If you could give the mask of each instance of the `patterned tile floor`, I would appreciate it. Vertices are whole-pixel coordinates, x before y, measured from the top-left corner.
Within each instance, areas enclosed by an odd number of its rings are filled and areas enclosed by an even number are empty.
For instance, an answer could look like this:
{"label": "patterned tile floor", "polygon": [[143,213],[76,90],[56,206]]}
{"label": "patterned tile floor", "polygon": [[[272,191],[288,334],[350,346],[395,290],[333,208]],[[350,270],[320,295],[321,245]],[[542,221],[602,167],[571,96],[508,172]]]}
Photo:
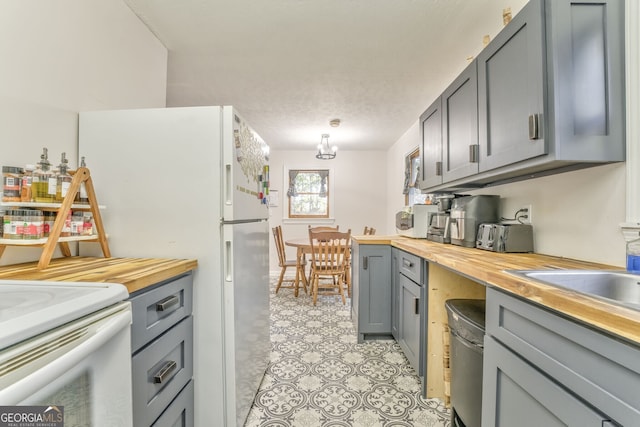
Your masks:
{"label": "patterned tile floor", "polygon": [[380,340],[358,344],[350,315],[350,300],[344,307],[337,296],[320,296],[317,305],[313,306],[311,298],[303,293],[294,299],[292,289],[283,289],[276,295],[272,283],[271,298],[271,360],[245,425],[249,427],[266,426],[298,426],[302,427],[325,426],[365,426],[369,427],[406,426],[450,427],[449,411],[439,399],[422,399],[420,392],[420,381],[396,342],[392,340]]}

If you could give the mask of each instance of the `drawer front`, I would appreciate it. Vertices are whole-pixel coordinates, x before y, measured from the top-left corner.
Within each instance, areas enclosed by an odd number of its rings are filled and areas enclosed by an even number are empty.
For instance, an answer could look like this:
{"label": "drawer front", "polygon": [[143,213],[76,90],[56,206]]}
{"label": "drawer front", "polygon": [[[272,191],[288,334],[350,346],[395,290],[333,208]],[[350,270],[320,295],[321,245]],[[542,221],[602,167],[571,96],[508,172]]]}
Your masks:
{"label": "drawer front", "polygon": [[398,265],[400,273],[406,276],[418,284],[422,284],[422,278],[421,274],[422,270],[422,259],[417,256],[403,251],[399,251],[398,258]]}
{"label": "drawer front", "polygon": [[179,392],[191,379],[193,375],[193,319],[190,315],[135,355],[132,360],[133,403],[134,421],[134,426],[150,426],[176,396]]}
{"label": "drawer front", "polygon": [[192,311],[192,283],[193,279],[191,273],[170,280],[131,298],[132,308],[132,352],[134,353],[182,319],[190,315]]}
{"label": "drawer front", "polygon": [[193,380],[191,380],[162,414],[153,424],[152,427],[194,427],[194,385]]}
{"label": "drawer front", "polygon": [[552,312],[504,293],[488,287],[487,292],[486,323],[486,332],[591,404],[608,415],[617,417],[615,421],[624,425],[634,425],[640,418],[640,402],[637,397],[637,392],[640,381],[640,349]]}

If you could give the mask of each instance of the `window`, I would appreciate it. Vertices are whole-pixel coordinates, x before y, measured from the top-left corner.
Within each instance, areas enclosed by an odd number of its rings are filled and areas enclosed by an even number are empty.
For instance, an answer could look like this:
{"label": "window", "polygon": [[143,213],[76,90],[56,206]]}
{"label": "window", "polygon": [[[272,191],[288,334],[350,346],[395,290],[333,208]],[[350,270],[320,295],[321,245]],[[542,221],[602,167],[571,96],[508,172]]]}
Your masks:
{"label": "window", "polygon": [[424,203],[425,197],[421,192],[419,188],[420,172],[420,153],[419,149],[416,149],[405,157],[405,176],[403,193],[405,194],[405,206],[412,206],[415,204]]}
{"label": "window", "polygon": [[288,214],[289,218],[329,218],[329,170],[295,170],[289,170],[289,184],[287,193],[289,201],[289,209]]}

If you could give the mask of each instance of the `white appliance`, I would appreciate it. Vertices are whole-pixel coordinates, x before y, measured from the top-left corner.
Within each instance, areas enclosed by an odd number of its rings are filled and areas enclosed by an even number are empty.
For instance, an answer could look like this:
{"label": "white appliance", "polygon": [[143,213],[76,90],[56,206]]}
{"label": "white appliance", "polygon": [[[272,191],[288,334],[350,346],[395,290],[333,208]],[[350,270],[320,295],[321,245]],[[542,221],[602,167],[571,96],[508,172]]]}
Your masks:
{"label": "white appliance", "polygon": [[12,412],[12,407],[38,406],[43,408],[33,410],[44,412],[49,406],[56,407],[54,415],[64,417],[64,425],[103,427],[110,426],[132,426],[131,357],[131,311],[129,302],[122,302],[129,296],[126,288],[119,284],[12,281],[1,280],[0,285],[0,406],[11,406],[3,409],[3,413]]}
{"label": "white appliance", "polygon": [[[196,426],[222,426],[243,425],[268,364],[270,349],[269,324],[269,234],[267,200],[261,200],[268,179],[264,170],[268,147],[245,123],[232,107],[200,107],[127,110],[80,113],[79,120],[79,156],[85,156],[99,202],[107,206],[103,218],[113,256],[191,258],[198,259],[198,267],[194,274],[194,374]],[[81,253],[88,254],[84,245]]]}

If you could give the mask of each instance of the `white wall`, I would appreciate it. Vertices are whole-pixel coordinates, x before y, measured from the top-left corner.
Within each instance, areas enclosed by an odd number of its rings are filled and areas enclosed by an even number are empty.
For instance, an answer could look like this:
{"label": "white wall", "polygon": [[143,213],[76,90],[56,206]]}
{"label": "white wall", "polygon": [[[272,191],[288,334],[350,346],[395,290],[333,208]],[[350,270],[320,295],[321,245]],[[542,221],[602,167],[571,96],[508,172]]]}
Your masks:
{"label": "white wall", "polygon": [[[44,146],[49,149],[50,161],[57,166],[61,152],[66,152],[72,168],[77,166],[77,112],[90,110],[165,106],[166,86],[167,50],[121,0],[108,1],[90,0],[60,0],[52,1],[22,0],[18,1],[4,1],[0,6],[0,55],[2,62],[0,69],[0,139],[1,143],[0,164],[20,166],[37,162]],[[41,250],[9,247],[0,260],[0,265],[38,259]],[[86,159],[89,167],[100,159]]]}
{"label": "white wall", "polygon": [[[313,146],[307,151],[283,151],[273,150],[270,154],[270,188],[279,192],[280,206],[270,208],[270,227],[282,225],[284,239],[308,236],[309,220],[286,220],[288,176],[284,169],[298,169],[329,168],[333,185],[333,199],[330,214],[334,220],[322,222],[332,226],[339,225],[341,230],[351,229],[352,234],[361,234],[365,225],[375,227],[381,235],[385,227],[387,184],[387,153],[383,151],[338,151],[337,157],[332,160],[316,160]],[[278,260],[273,239],[271,238],[270,255],[271,271],[275,272],[279,271]],[[287,257],[294,259],[296,251],[292,248],[287,248]]]}

